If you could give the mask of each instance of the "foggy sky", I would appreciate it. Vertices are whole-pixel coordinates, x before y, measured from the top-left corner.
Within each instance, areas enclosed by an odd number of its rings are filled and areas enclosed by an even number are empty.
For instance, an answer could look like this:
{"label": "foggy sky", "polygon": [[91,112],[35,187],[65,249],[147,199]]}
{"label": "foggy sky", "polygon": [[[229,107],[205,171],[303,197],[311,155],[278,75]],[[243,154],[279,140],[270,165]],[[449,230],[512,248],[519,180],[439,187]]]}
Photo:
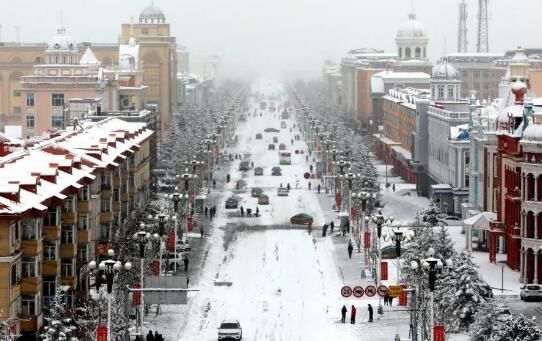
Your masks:
{"label": "foggy sky", "polygon": [[[216,53],[222,58],[221,71],[223,76],[245,76],[250,75],[319,77],[323,60],[327,58],[338,60],[347,50],[362,47],[373,47],[395,52],[395,34],[411,11],[411,0],[154,0],[163,11],[179,44],[187,46],[193,53]],[[117,42],[121,23],[136,22],[140,12],[151,0],[0,0],[1,40],[12,41],[16,40],[15,25],[20,26],[20,42],[46,42],[55,32],[60,23],[61,12],[68,34],[77,41]],[[539,24],[542,11],[542,0],[490,0],[490,51],[502,52],[520,45],[527,47],[542,47],[542,31]],[[458,0],[413,0],[414,11],[429,33],[430,41],[428,50],[429,58],[434,61],[445,52],[455,52],[457,48]],[[469,52],[476,49],[476,21],[478,0],[468,0],[468,28]]]}

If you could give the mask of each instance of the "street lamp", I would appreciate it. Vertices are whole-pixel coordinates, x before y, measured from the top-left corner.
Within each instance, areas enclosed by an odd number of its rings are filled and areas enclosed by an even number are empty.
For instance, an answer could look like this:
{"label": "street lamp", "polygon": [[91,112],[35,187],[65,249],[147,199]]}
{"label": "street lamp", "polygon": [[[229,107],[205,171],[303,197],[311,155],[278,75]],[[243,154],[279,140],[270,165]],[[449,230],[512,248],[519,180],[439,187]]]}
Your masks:
{"label": "street lamp", "polygon": [[[381,260],[382,262],[381,247],[382,225],[385,223],[389,225],[393,223],[394,218],[392,216],[386,217],[382,214],[381,208],[379,208],[377,214],[372,217],[372,222],[376,225],[377,229],[377,254],[378,262],[376,271],[378,275],[377,276],[377,284],[380,285],[381,277]],[[374,232],[373,235],[374,238]]]}
{"label": "street lamp", "polygon": [[[108,255],[110,258],[99,263],[98,267],[100,274],[105,274],[107,287],[107,302],[108,306],[107,311],[107,340],[112,340],[111,335],[111,299],[112,295],[113,283],[115,277],[123,267],[125,271],[129,271],[133,268],[131,262],[127,262],[123,265],[120,261],[116,261],[111,258],[115,256],[114,250],[110,249],[108,251]],[[88,265],[89,270],[92,272],[96,270],[97,266],[96,261],[91,261]]]}
{"label": "street lamp", "polygon": [[407,231],[409,232],[404,233],[397,228],[397,230],[390,231],[385,238],[387,241],[391,241],[395,242],[397,265],[397,284],[401,283],[400,282],[400,267],[401,247],[401,243],[411,241],[414,235],[412,230]]}
{"label": "street lamp", "polygon": [[[135,233],[132,237],[134,241],[138,243],[139,245],[140,269],[140,282],[141,280],[140,287],[143,288],[144,286],[144,266],[145,250],[146,246],[151,239],[151,234],[143,230],[145,229],[145,223],[140,223],[140,231]],[[143,329],[142,325],[144,313],[144,294],[142,290],[141,292],[140,318],[139,324],[141,335],[143,335]]]}
{"label": "street lamp", "polygon": [[411,269],[415,270],[419,269],[420,265],[423,270],[428,273],[429,285],[429,293],[430,315],[430,327],[429,340],[434,341],[433,329],[434,327],[434,293],[436,278],[436,274],[441,272],[443,268],[452,269],[453,267],[453,261],[450,259],[446,259],[444,262],[440,259],[434,257],[435,251],[432,247],[427,252],[429,256],[427,259],[422,259],[418,262],[413,260],[410,265]]}

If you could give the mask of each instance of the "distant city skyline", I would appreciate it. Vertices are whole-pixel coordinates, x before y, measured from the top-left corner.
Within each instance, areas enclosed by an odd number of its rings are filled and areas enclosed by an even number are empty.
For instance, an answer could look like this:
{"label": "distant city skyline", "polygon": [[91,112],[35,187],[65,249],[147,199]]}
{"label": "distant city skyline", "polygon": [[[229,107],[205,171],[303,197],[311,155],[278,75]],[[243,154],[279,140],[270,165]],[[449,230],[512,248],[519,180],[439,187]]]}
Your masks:
{"label": "distant city skyline", "polygon": [[[363,47],[374,47],[395,53],[395,33],[411,11],[411,1],[399,0],[342,0],[338,1],[322,0],[233,0],[225,2],[218,0],[155,0],[154,4],[163,10],[179,45],[185,45],[191,53],[212,53],[220,55],[223,76],[267,75],[278,76],[285,74],[293,76],[318,77],[322,61],[330,57],[337,61],[347,50]],[[16,26],[19,26],[20,42],[45,42],[54,34],[62,19],[68,33],[77,41],[116,42],[120,33],[120,25],[137,19],[141,10],[151,4],[150,0],[115,1],[97,0],[91,2],[60,0],[43,1],[23,0],[16,1],[0,0],[1,41],[17,41]],[[537,17],[542,11],[542,1],[518,0],[512,3],[493,0],[489,4],[489,43],[491,52],[504,52],[517,46],[540,47]],[[446,52],[455,52],[457,47],[458,0],[413,0],[413,9],[429,34],[428,56],[433,62]],[[468,0],[468,51],[476,51],[476,34],[477,0]]]}

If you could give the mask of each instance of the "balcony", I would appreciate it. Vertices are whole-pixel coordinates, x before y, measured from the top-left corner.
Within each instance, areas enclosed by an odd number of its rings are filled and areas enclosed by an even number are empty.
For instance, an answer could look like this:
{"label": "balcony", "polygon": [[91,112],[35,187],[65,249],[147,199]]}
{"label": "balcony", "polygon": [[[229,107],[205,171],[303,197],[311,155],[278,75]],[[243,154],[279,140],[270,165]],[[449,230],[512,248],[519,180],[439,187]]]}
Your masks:
{"label": "balcony", "polygon": [[90,213],[91,209],[91,201],[79,201],[78,204],[78,211],[81,213]]}
{"label": "balcony", "polygon": [[77,245],[76,243],[73,243],[69,244],[61,244],[60,247],[60,258],[75,258],[77,255]]}
{"label": "balcony", "polygon": [[127,193],[122,193],[121,196],[121,201],[124,202],[128,202],[129,200],[129,194]]}
{"label": "balcony", "polygon": [[101,212],[100,217],[100,224],[106,224],[110,222],[111,222],[112,218],[112,212]]}
{"label": "balcony", "polygon": [[121,176],[122,174],[122,178],[124,179],[127,179],[130,175],[130,171],[128,170],[123,170]]}
{"label": "balcony", "polygon": [[102,187],[101,193],[101,197],[111,197],[112,195],[112,189],[109,185],[108,187]]}
{"label": "balcony", "polygon": [[67,213],[62,213],[62,223],[65,224],[69,225],[73,225],[77,223],[77,213],[75,212],[65,212]]}
{"label": "balcony", "polygon": [[77,281],[75,276],[61,276],[59,282],[60,286],[68,286],[75,290],[77,287]]}
{"label": "balcony", "polygon": [[10,295],[11,299],[12,302],[18,298],[21,294],[21,282],[11,285]]}
{"label": "balcony", "polygon": [[21,330],[24,331],[30,332],[37,331],[41,329],[43,325],[43,314],[41,314],[37,316],[22,316],[20,319],[21,326]]}
{"label": "balcony", "polygon": [[137,188],[135,186],[131,186],[133,187],[130,187],[129,193],[132,194],[136,194],[137,192]]}
{"label": "balcony", "polygon": [[121,183],[121,177],[114,177],[113,180],[113,187],[116,188],[120,187]]}
{"label": "balcony", "polygon": [[522,210],[527,211],[525,212],[531,211],[535,213],[536,214],[540,212],[542,212],[542,202],[540,201],[535,201],[535,199],[533,198],[522,202],[521,205]]}
{"label": "balcony", "polygon": [[113,202],[112,207],[113,211],[115,212],[119,212],[121,210],[121,206],[120,202],[116,201],[118,202]]}
{"label": "balcony", "polygon": [[10,254],[13,255],[19,252],[21,248],[22,243],[21,240],[16,240],[15,243],[10,246]]}
{"label": "balcony", "polygon": [[57,226],[53,226],[49,227],[45,227],[43,228],[44,240],[49,241],[55,240],[59,240],[61,236],[61,228]]}
{"label": "balcony", "polygon": [[42,284],[42,278],[41,276],[39,277],[34,277],[22,278],[21,290],[23,294],[32,294],[36,293],[41,290]]}
{"label": "balcony", "polygon": [[77,243],[80,244],[85,244],[90,242],[91,240],[91,230],[89,229],[85,230],[77,230]]}
{"label": "balcony", "polygon": [[27,240],[23,240],[22,243],[22,251],[24,256],[35,256],[42,253],[43,247],[43,239],[41,238],[39,239]]}
{"label": "balcony", "polygon": [[44,260],[42,266],[42,272],[43,276],[55,276],[59,274],[60,272],[60,259],[56,259],[58,260]]}

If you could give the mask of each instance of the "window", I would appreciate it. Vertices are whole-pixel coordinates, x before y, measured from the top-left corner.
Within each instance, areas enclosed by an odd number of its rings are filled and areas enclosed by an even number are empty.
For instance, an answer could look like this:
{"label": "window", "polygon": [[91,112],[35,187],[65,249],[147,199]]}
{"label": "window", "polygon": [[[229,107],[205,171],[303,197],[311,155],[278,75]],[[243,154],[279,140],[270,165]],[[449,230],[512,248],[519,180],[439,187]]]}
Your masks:
{"label": "window", "polygon": [[40,261],[39,256],[37,257],[23,257],[22,260],[22,274],[23,278],[36,277],[41,276],[41,259]]}
{"label": "window", "polygon": [[31,316],[40,315],[41,313],[41,299],[39,291],[38,293],[31,295],[25,295],[21,296],[21,303],[22,301],[21,307],[22,305],[21,313],[26,316]]}
{"label": "window", "polygon": [[54,260],[58,259],[58,241],[49,241],[44,243],[43,248],[43,259],[46,260]]}
{"label": "window", "polygon": [[21,276],[22,264],[21,260],[20,260],[15,263],[11,265],[11,272],[10,270],[11,276],[11,285],[15,285],[19,284],[21,280]]}
{"label": "window", "polygon": [[88,230],[90,226],[90,220],[89,215],[85,214],[79,214],[78,217],[78,222],[77,229],[80,230]]}
{"label": "window", "polygon": [[21,107],[19,106],[15,106],[13,109],[13,113],[16,114],[20,115],[21,113]]}
{"label": "window", "polygon": [[111,212],[111,199],[110,197],[108,198],[102,198],[101,201],[101,212]]}
{"label": "window", "polygon": [[57,116],[53,115],[51,119],[51,124],[52,128],[63,128],[64,122],[64,117],[62,116]]}
{"label": "window", "polygon": [[22,221],[23,235],[23,240],[31,240],[40,239],[42,236],[42,220],[40,219],[35,218],[31,218],[29,219],[25,219]]}
{"label": "window", "polygon": [[72,195],[71,195],[69,196],[68,196],[62,209],[63,214],[64,213],[68,213],[75,212],[76,208],[77,202],[76,196]]}
{"label": "window", "polygon": [[102,173],[101,176],[101,188],[104,189],[110,189],[111,185],[111,177],[110,173],[104,174],[106,173]]}
{"label": "window", "polygon": [[115,188],[113,191],[113,201],[117,202],[120,201],[120,190],[119,188]]}
{"label": "window", "polygon": [[64,259],[61,263],[61,276],[68,277],[73,277],[74,275],[74,266],[73,261],[69,260],[64,261]]}
{"label": "window", "polygon": [[10,239],[10,246],[12,246],[17,243],[20,242],[21,238],[21,226],[20,222],[13,222],[9,225]]}
{"label": "window", "polygon": [[149,33],[149,31],[147,27],[143,27],[141,30],[142,35],[148,35]]}
{"label": "window", "polygon": [[35,103],[35,94],[33,93],[26,93],[26,106],[29,107],[34,107]]}
{"label": "window", "polygon": [[399,58],[402,58],[402,50],[401,46],[398,50],[398,54]]}
{"label": "window", "polygon": [[73,244],[74,242],[74,227],[72,226],[64,227],[63,225],[61,232],[61,243],[66,244]]}
{"label": "window", "polygon": [[100,227],[100,240],[103,241],[109,240],[110,236],[110,225],[108,224],[102,224]]}
{"label": "window", "polygon": [[411,56],[411,51],[410,47],[406,47],[405,52],[405,58],[410,58]]}
{"label": "window", "polygon": [[470,152],[465,152],[465,155],[464,160],[465,166],[466,166],[470,165]]}
{"label": "window", "polygon": [[58,226],[59,221],[58,220],[58,211],[57,206],[49,206],[47,210],[46,216],[44,218],[44,226]]}
{"label": "window", "polygon": [[448,97],[449,99],[453,99],[455,97],[454,94],[454,88],[450,86],[449,88],[448,86]]}
{"label": "window", "polygon": [[27,128],[34,128],[35,126],[35,117],[33,116],[27,116],[26,119],[26,124]]}
{"label": "window", "polygon": [[54,276],[47,276],[43,277],[43,295],[46,296],[54,296],[56,293],[56,277]]}
{"label": "window", "polygon": [[466,174],[465,177],[465,186],[463,187],[468,188],[469,188],[470,180],[470,178],[468,174]]}
{"label": "window", "polygon": [[64,105],[64,94],[52,94],[52,106],[55,107],[60,107]]}
{"label": "window", "polygon": [[90,190],[89,186],[85,186],[81,188],[78,194],[78,200],[83,201],[88,201],[90,198]]}
{"label": "window", "polygon": [[84,245],[82,246],[78,246],[77,255],[77,260],[80,262],[88,262],[89,260],[88,255],[89,257],[88,246],[89,245]]}
{"label": "window", "polygon": [[21,96],[21,92],[20,89],[17,89],[13,90],[13,96],[15,97],[19,97]]}
{"label": "window", "polygon": [[439,86],[438,89],[438,98],[443,98],[444,96],[444,88],[443,86]]}
{"label": "window", "polygon": [[421,58],[421,51],[420,47],[416,47],[415,50],[415,58],[419,58],[417,59]]}

